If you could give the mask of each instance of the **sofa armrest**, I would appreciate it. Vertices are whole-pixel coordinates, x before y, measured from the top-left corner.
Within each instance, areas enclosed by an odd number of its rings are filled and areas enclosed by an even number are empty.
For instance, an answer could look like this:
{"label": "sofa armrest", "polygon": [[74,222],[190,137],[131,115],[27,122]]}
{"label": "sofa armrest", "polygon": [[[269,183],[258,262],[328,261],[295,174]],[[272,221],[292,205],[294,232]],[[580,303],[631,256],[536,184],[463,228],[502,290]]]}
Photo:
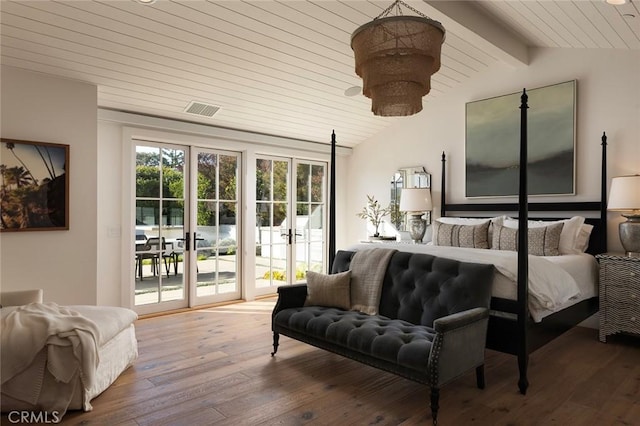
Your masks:
{"label": "sofa armrest", "polygon": [[484,364],[484,356],[489,316],[489,310],[485,308],[474,308],[434,320],[434,328],[436,332],[429,360],[431,375],[431,384],[439,387],[446,383],[451,381],[473,369]]}
{"label": "sofa armrest", "polygon": [[480,307],[467,310],[439,318],[434,321],[434,327],[435,331],[444,333],[469,324],[484,318],[488,318],[489,314],[489,309]]}
{"label": "sofa armrest", "polygon": [[273,311],[272,315],[276,314],[280,311],[285,309],[304,306],[307,295],[307,284],[293,284],[295,285],[281,286],[277,288],[278,295],[278,299]]}

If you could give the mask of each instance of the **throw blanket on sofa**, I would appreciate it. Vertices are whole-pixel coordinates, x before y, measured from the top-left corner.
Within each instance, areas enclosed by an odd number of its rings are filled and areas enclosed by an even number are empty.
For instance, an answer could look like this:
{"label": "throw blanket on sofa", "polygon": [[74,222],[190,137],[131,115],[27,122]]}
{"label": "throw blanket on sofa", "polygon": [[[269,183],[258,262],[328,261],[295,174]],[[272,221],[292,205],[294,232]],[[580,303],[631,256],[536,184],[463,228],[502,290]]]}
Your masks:
{"label": "throw blanket on sofa", "polygon": [[397,250],[391,249],[376,248],[356,252],[350,264],[351,274],[351,309],[371,315],[377,314],[380,302],[381,291],[384,278],[388,263],[392,256]]}
{"label": "throw blanket on sofa", "polygon": [[[53,303],[32,303],[20,307],[6,315],[2,315],[1,342],[2,352],[1,356],[2,392],[16,399],[33,404],[37,403],[45,378],[45,368],[59,382],[68,383],[79,374],[84,390],[90,389],[93,384],[95,372],[98,364],[98,343],[101,334],[95,323],[77,312]],[[33,384],[27,390],[18,376],[34,362],[43,363],[30,378]],[[91,409],[89,402],[85,400],[85,410]],[[48,356],[42,356],[44,347]],[[61,399],[66,397],[60,394]]]}

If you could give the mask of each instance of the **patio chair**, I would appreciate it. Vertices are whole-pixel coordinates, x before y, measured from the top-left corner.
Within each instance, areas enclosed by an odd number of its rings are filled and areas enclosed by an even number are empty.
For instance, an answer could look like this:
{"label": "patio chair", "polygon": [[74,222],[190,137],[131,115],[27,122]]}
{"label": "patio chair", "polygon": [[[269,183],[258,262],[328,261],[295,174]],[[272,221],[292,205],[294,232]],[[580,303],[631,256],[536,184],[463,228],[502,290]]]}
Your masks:
{"label": "patio chair", "polygon": [[156,271],[158,257],[158,253],[152,251],[155,249],[150,242],[151,238],[142,243],[138,242],[136,244],[136,272],[140,279],[143,280],[143,261],[147,259],[151,259],[151,268],[155,277]]}
{"label": "patio chair", "polygon": [[152,270],[155,276],[156,273],[160,274],[160,266],[159,262],[160,258],[162,258],[167,276],[169,277],[171,263],[175,261],[173,252],[169,253],[167,251],[167,245],[165,237],[160,238],[156,237],[151,237],[147,239],[145,246],[149,245],[153,255],[152,260]]}

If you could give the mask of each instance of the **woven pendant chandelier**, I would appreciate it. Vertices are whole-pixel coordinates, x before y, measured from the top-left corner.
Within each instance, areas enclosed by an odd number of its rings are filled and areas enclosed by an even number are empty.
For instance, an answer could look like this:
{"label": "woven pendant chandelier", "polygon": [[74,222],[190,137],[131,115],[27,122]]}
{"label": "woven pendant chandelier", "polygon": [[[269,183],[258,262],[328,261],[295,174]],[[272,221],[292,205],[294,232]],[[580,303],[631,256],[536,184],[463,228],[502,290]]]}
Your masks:
{"label": "woven pendant chandelier", "polygon": [[[356,29],[351,37],[351,44],[355,57],[355,71],[363,80],[363,94],[372,100],[372,112],[378,116],[408,116],[422,111],[422,97],[430,92],[430,77],[440,69],[441,46],[444,41],[445,31],[441,23],[431,19],[402,1],[397,0],[377,17]],[[402,16],[401,5],[421,16]],[[388,16],[394,9],[397,16]]]}

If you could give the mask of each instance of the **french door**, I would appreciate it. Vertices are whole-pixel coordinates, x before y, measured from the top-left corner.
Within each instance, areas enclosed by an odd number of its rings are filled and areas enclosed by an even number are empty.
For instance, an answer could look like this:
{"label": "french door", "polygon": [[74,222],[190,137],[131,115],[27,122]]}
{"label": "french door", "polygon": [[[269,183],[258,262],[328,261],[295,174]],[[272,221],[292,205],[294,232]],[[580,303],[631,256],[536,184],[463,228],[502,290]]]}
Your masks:
{"label": "french door", "polygon": [[256,161],[256,233],[255,282],[257,295],[273,293],[279,285],[306,281],[306,271],[320,272],[325,270],[326,234],[326,163],[277,157],[260,156]]}
{"label": "french door", "polygon": [[191,291],[192,306],[223,301],[241,299],[241,282],[240,277],[241,265],[239,252],[241,223],[239,211],[240,196],[240,154],[210,149],[192,148],[191,163],[191,175],[189,219],[191,234],[185,233],[187,251],[190,260],[189,279]]}
{"label": "french door", "polygon": [[136,163],[135,204],[135,283],[134,306],[139,313],[150,313],[240,298],[239,217],[240,153],[138,141],[135,146]]}

